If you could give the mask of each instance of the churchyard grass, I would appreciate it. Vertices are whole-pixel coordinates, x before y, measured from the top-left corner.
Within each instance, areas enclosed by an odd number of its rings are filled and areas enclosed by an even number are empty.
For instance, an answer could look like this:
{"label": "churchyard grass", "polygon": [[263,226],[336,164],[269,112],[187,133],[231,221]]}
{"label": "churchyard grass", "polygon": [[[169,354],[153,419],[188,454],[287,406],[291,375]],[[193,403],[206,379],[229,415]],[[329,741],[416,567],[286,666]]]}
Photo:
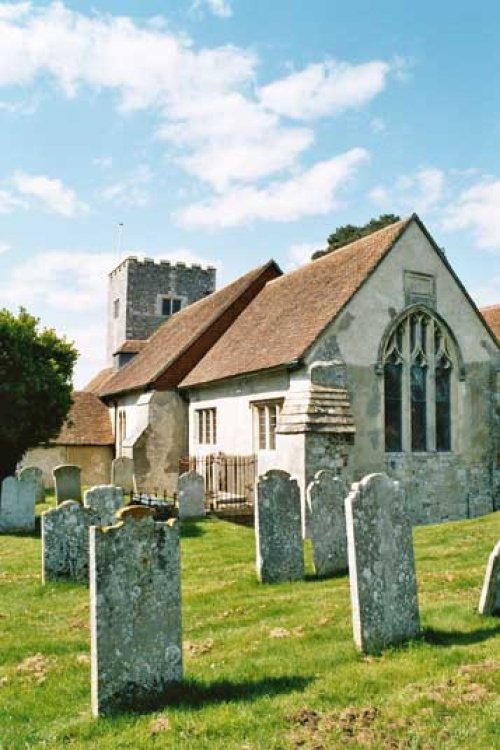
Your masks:
{"label": "churchyard grass", "polygon": [[0,750],[101,748],[105,750],[159,748],[210,750],[360,749],[385,750],[488,750],[500,747],[500,620],[476,614],[487,558],[500,535],[500,513],[476,520],[416,529],[414,534],[423,638],[372,658],[359,655],[353,646],[347,575],[320,581],[313,579],[309,548],[307,552],[307,581],[264,586],[255,580],[253,530],[213,519],[183,524],[182,566],[185,684],[177,692],[173,705],[97,720],[91,718],[88,613],[88,590],[83,585],[57,583],[41,587],[39,535],[0,536]]}

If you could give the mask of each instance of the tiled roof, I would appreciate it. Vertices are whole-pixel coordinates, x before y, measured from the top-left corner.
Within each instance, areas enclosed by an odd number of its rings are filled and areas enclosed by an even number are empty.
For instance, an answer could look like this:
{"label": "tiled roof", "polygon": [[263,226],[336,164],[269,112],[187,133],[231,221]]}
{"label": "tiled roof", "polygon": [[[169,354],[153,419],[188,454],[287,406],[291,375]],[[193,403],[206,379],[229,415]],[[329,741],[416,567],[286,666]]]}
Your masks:
{"label": "tiled roof", "polygon": [[124,353],[131,353],[135,354],[141,351],[146,345],[148,341],[147,339],[143,340],[133,339],[128,339],[121,344],[116,350],[113,354]]}
{"label": "tiled roof", "polygon": [[113,374],[113,368],[105,368],[98,372],[84,388],[83,390],[87,392],[95,393],[97,394],[103,387],[107,380],[109,380]]}
{"label": "tiled roof", "polygon": [[103,397],[151,386],[166,388],[176,386],[189,371],[206,353],[234,321],[241,312],[260,291],[267,282],[282,273],[273,260],[249,272],[224,288],[188,306],[171,317],[154,332],[141,352],[114,375],[99,392]]}
{"label": "tiled roof", "polygon": [[87,391],[77,391],[72,394],[73,404],[65,423],[58,437],[51,443],[66,445],[110,445],[114,442],[108,408],[103,403],[95,394]]}
{"label": "tiled roof", "polygon": [[199,363],[188,374],[180,385],[186,387],[220,380],[238,375],[281,366],[301,358],[325,328],[343,308],[402,234],[414,217],[408,217],[303,266],[297,270],[272,280],[253,301]]}
{"label": "tiled roof", "polygon": [[498,305],[493,305],[482,308],[480,308],[480,312],[486,321],[488,325],[492,331],[495,335],[500,344],[500,304],[496,304]]}

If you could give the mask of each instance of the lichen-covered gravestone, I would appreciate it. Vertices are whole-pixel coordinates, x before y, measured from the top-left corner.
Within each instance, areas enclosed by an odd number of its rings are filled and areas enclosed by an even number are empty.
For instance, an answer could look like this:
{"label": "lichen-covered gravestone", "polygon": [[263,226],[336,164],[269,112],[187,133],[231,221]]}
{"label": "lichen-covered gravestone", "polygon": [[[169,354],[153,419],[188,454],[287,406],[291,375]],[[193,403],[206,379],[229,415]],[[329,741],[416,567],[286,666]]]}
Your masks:
{"label": "lichen-covered gravestone", "polygon": [[7,477],[2,481],[0,496],[0,532],[21,531],[32,531],[35,527],[35,511],[36,485],[34,481],[28,478],[18,479],[15,477]]}
{"label": "lichen-covered gravestone", "polygon": [[42,580],[44,584],[51,580],[63,579],[88,582],[89,566],[89,527],[97,522],[93,513],[76,501],[68,500],[42,514]]}
{"label": "lichen-covered gravestone", "polygon": [[319,576],[327,576],[346,572],[348,567],[347,552],[347,542],[345,516],[345,483],[330,470],[322,470],[317,473],[307,489],[307,506],[309,518],[309,530],[312,546],[315,572]]}
{"label": "lichen-covered gravestone", "polygon": [[118,457],[113,460],[111,464],[111,483],[116,486],[122,488],[125,493],[129,493],[134,491],[134,462],[132,458],[126,457]]}
{"label": "lichen-covered gravestone", "polygon": [[204,517],[206,512],[205,509],[205,490],[203,477],[195,471],[191,471],[186,473],[181,474],[178,481],[178,493],[179,515],[179,519],[197,518]]}
{"label": "lichen-covered gravestone", "polygon": [[257,578],[265,583],[299,580],[304,577],[304,563],[302,533],[300,492],[297,481],[292,479],[287,472],[279,470],[271,470],[257,480],[257,497],[255,513],[256,559]]}
{"label": "lichen-covered gravestone", "polygon": [[500,540],[494,548],[489,557],[479,605],[479,613],[483,615],[500,615]]}
{"label": "lichen-covered gravestone", "polygon": [[43,479],[43,471],[39,467],[29,466],[20,470],[18,474],[18,479],[32,479],[36,485],[36,504],[45,502],[45,489]]}
{"label": "lichen-covered gravestone", "polygon": [[57,504],[69,499],[77,501],[81,501],[82,494],[81,489],[81,467],[74,465],[67,464],[65,465],[60,465],[54,468],[53,472],[56,500]]}
{"label": "lichen-covered gravestone", "polygon": [[92,709],[94,716],[111,713],[121,709],[153,706],[163,700],[169,687],[182,679],[182,650],[179,524],[174,519],[164,523],[154,523],[151,509],[140,506],[130,506],[118,512],[119,523],[104,529],[92,526],[90,530],[90,578]]}
{"label": "lichen-covered gravestone", "polygon": [[97,524],[103,526],[111,525],[115,523],[115,515],[118,510],[123,507],[124,503],[123,491],[121,487],[116,487],[112,485],[100,485],[91,488],[85,492],[84,502],[84,506],[92,511],[98,519]]}
{"label": "lichen-covered gravestone", "polygon": [[416,637],[420,629],[411,523],[406,510],[405,496],[399,484],[383,474],[373,474],[365,477],[361,482],[353,484],[350,493],[346,499],[346,515],[350,584],[354,638],[356,644],[364,653],[376,653],[385,647]]}

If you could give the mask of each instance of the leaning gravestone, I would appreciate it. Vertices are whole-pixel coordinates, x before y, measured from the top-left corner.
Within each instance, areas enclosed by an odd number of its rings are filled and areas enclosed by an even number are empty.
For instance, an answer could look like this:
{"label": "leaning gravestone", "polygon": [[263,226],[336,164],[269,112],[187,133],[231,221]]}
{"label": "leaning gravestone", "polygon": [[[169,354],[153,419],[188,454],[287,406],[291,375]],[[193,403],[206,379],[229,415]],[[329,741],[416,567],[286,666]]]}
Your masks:
{"label": "leaning gravestone", "polygon": [[116,522],[115,515],[118,510],[123,507],[124,503],[123,491],[121,487],[116,487],[112,485],[100,485],[91,488],[85,492],[84,501],[84,506],[92,511],[99,520],[98,525],[104,526],[111,525]]}
{"label": "leaning gravestone", "polygon": [[89,526],[98,522],[90,509],[83,508],[81,504],[72,500],[67,500],[56,507],[47,511],[42,514],[42,583],[44,584],[51,580],[65,579],[84,582],[88,582],[89,566]]}
{"label": "leaning gravestone", "polygon": [[39,467],[29,466],[20,470],[18,474],[18,479],[32,479],[36,485],[36,504],[45,502],[45,489],[43,479],[43,472]]}
{"label": "leaning gravestone", "polygon": [[206,513],[205,508],[205,495],[204,480],[202,476],[194,471],[181,474],[178,481],[178,493],[179,515],[179,519],[197,518],[204,517]]}
{"label": "leaning gravestone", "polygon": [[300,492],[297,481],[292,479],[287,472],[279,470],[271,470],[257,480],[257,499],[255,513],[256,559],[257,578],[262,582],[278,582],[304,579],[304,562],[302,536]]}
{"label": "leaning gravestone", "polygon": [[134,462],[132,458],[126,457],[118,457],[113,460],[111,466],[111,484],[122,488],[125,493],[130,493],[134,491]]}
{"label": "leaning gravestone", "polygon": [[80,501],[82,496],[81,489],[81,470],[79,466],[67,464],[68,465],[60,465],[54,468],[53,472],[56,500],[57,504],[69,499]]}
{"label": "leaning gravestone", "polygon": [[494,548],[489,558],[479,604],[479,613],[483,615],[500,615],[500,540]]}
{"label": "leaning gravestone", "polygon": [[0,501],[0,532],[21,531],[32,531],[35,527],[35,513],[36,483],[31,479],[18,479],[12,476],[4,479],[1,486]]}
{"label": "leaning gravestone", "polygon": [[419,615],[411,524],[406,511],[405,496],[399,484],[383,474],[373,474],[365,477],[361,482],[353,484],[350,493],[346,499],[346,514],[350,583],[354,638],[356,644],[364,653],[376,653],[385,647],[416,637],[419,632]]}
{"label": "leaning gravestone", "polygon": [[182,650],[179,525],[174,519],[164,523],[154,523],[151,509],[141,506],[130,506],[118,512],[119,524],[103,529],[93,526],[90,530],[90,581],[92,700],[92,712],[96,716],[132,707],[149,706],[161,701],[168,687],[182,679]]}
{"label": "leaning gravestone", "polygon": [[307,504],[309,519],[309,532],[312,544],[314,568],[317,576],[329,576],[339,573],[344,573],[348,570],[347,551],[347,542],[345,516],[345,483],[330,470],[322,470],[317,473],[307,489]]}

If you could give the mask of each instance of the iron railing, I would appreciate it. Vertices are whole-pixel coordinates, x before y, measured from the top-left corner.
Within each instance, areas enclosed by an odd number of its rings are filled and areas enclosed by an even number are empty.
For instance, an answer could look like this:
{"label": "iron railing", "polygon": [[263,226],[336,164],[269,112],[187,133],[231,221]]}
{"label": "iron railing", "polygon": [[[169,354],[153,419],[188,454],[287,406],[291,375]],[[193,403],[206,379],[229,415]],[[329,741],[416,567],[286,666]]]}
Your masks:
{"label": "iron railing", "polygon": [[237,456],[220,453],[201,456],[191,456],[180,459],[179,472],[195,471],[203,477],[205,485],[206,504],[208,509],[216,512],[233,509],[237,511],[253,513],[254,499],[254,490],[257,467],[257,461],[255,455]]}

